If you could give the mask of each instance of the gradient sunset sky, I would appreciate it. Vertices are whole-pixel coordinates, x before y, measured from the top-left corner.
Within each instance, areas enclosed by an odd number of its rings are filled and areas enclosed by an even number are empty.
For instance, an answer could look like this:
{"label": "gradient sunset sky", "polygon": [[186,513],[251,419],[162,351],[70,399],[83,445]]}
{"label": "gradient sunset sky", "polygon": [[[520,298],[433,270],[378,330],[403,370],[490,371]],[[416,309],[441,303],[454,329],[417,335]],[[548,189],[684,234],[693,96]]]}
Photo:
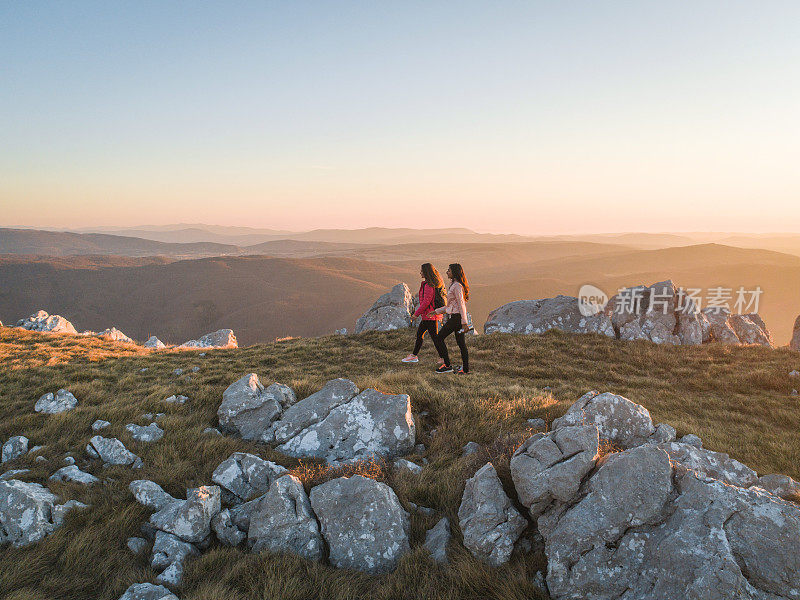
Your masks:
{"label": "gradient sunset sky", "polygon": [[211,5],[191,2],[48,2],[0,0],[0,226],[69,227],[193,222],[302,230],[325,227],[468,227],[476,230],[535,234],[628,231],[799,231],[800,222],[800,1],[474,2],[234,2]]}

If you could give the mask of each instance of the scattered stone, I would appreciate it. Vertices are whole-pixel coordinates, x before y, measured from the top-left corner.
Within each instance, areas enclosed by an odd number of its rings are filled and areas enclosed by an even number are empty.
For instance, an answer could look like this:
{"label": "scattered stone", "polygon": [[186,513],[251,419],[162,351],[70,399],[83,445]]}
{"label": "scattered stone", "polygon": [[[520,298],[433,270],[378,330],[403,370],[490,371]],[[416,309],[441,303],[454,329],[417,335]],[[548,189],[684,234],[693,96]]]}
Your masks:
{"label": "scattered stone", "polygon": [[27,452],[30,454],[32,454],[37,452],[46,447],[42,445],[35,445]]}
{"label": "scattered stone", "polygon": [[547,424],[545,420],[541,418],[532,418],[527,420],[528,427],[535,430],[539,431],[543,431],[547,429]]}
{"label": "scattered stone", "polygon": [[462,456],[467,456],[479,452],[481,448],[480,444],[473,441],[469,441],[462,449]]}
{"label": "scattered stone", "polygon": [[7,480],[12,479],[18,476],[23,475],[30,473],[30,469],[12,469],[0,475],[0,480]]}
{"label": "scattered stone", "polygon": [[585,424],[593,424],[598,428],[600,437],[621,445],[624,449],[642,444],[654,434],[655,430],[649,412],[644,407],[616,394],[591,391],[583,396],[569,408],[565,415],[555,420],[552,425],[552,429],[556,430],[561,427]]}
{"label": "scattered stone", "polygon": [[34,407],[35,413],[54,414],[64,412],[75,408],[78,403],[77,399],[71,393],[64,389],[60,389],[54,394],[51,392],[44,395],[37,400]]}
{"label": "scattered stone", "polygon": [[223,400],[217,411],[220,431],[236,434],[247,440],[261,440],[272,423],[281,413],[284,406],[293,403],[295,396],[294,391],[282,384],[273,384],[265,389],[255,372],[242,377],[230,385],[223,393]]}
{"label": "scattered stone", "polygon": [[237,348],[238,345],[236,337],[231,329],[221,329],[211,333],[206,334],[196,340],[190,340],[182,344],[180,348],[199,348],[206,349],[229,348]]}
{"label": "scattered stone", "polygon": [[182,583],[184,568],[184,562],[175,562],[170,565],[160,574],[154,578],[157,583],[174,587],[178,587]]}
{"label": "scattered stone", "polygon": [[148,348],[157,349],[164,349],[166,346],[162,341],[155,336],[152,336],[144,343],[144,347]]}
{"label": "scattered stone", "polygon": [[131,537],[127,539],[127,546],[132,553],[137,554],[141,554],[148,548],[148,543],[146,539],[139,537]]}
{"label": "scattered stone", "polygon": [[392,571],[400,557],[410,551],[409,540],[410,527],[408,514],[404,511],[394,491],[386,484],[357,475],[348,478],[342,477],[334,479],[312,488],[309,501],[319,519],[322,535],[329,546],[329,558],[332,565],[342,568],[351,568],[372,573]]}
{"label": "scattered stone", "polygon": [[173,594],[165,587],[161,585],[156,585],[149,583],[132,584],[118,600],[180,600]]}
{"label": "scattered stone", "polygon": [[426,516],[434,516],[437,512],[433,509],[428,507],[420,506],[412,502],[408,502],[409,507],[411,511],[420,513]]}
{"label": "scattered stone", "polygon": [[2,447],[0,463],[5,463],[14,460],[27,453],[29,441],[27,437],[23,436],[12,436]]}
{"label": "scattered stone", "polygon": [[419,443],[414,446],[413,453],[421,456],[425,454],[426,450],[426,448],[424,444],[423,443]]}
{"label": "scattered stone", "polygon": [[772,494],[784,499],[793,501],[800,502],[800,482],[795,481],[790,477],[786,475],[776,474],[771,474],[760,477],[756,485]]}
{"label": "scattered stone", "polygon": [[144,367],[146,368],[142,368],[137,371],[141,374],[148,372],[149,368]]}
{"label": "scattered stone", "polygon": [[450,524],[447,518],[443,517],[433,528],[427,531],[424,546],[429,551],[436,562],[445,565],[448,561],[446,549],[451,536],[450,531]]}
{"label": "scattered stone", "polygon": [[702,441],[700,437],[694,434],[687,434],[677,441],[682,444],[687,444],[694,447],[698,448],[702,448]]}
{"label": "scattered stone", "polygon": [[164,569],[177,562],[183,563],[190,556],[195,556],[199,554],[197,548],[193,545],[182,540],[173,534],[162,531],[157,531],[155,535],[155,539],[152,552],[151,566],[155,569],[160,570]]}
{"label": "scattered stone", "polygon": [[568,502],[577,495],[584,477],[594,468],[598,457],[599,443],[599,433],[596,425],[584,425],[559,428],[546,434],[537,434],[529,438],[515,451],[510,462],[511,475],[521,503],[528,508],[532,517],[537,518],[553,501]]}
{"label": "scattered stone", "polygon": [[151,443],[160,440],[164,434],[164,430],[159,427],[154,421],[147,426],[142,426],[134,424],[127,424],[126,428],[134,440],[145,443]]}
{"label": "scattered stone", "polygon": [[791,392],[791,396],[798,396],[798,390],[794,389]]}
{"label": "scattered stone", "polygon": [[790,371],[789,374],[790,377],[796,377],[800,376],[800,371],[799,371],[795,369],[795,370]]}
{"label": "scattered stone", "polygon": [[210,434],[214,435],[221,436],[222,434],[219,430],[213,427],[208,427],[204,429],[202,433],[205,434]]}
{"label": "scattered stone", "polygon": [[[188,399],[188,397],[181,395],[172,395],[172,396],[165,398],[163,401],[167,403],[174,404],[184,404]],[[158,413],[163,414],[164,413]]]}
{"label": "scattered stone", "polygon": [[90,442],[87,446],[87,452],[90,456],[99,458],[105,463],[111,465],[128,465],[135,469],[141,466],[141,459],[127,449],[121,441],[116,438],[107,438],[98,435],[91,437]]}
{"label": "scattered stone", "polygon": [[549,393],[552,391],[552,387],[550,386],[545,386],[541,389],[545,392]]}
{"label": "scattered stone", "polygon": [[175,376],[179,376],[183,374],[183,369],[181,368],[176,368],[173,372],[173,373]]}
{"label": "scattered stone", "polygon": [[75,482],[87,485],[91,485],[99,481],[99,479],[93,475],[80,470],[80,468],[73,464],[59,469],[48,478],[51,480],[63,482]]}
{"label": "scattered stone", "polygon": [[163,490],[159,485],[152,481],[146,480],[134,480],[129,485],[129,489],[138,503],[144,506],[158,511],[170,504],[181,501],[175,498]]}
{"label": "scattered stone", "polygon": [[[297,403],[289,408],[275,425],[275,436],[280,445],[275,449],[290,456],[324,458],[328,463],[337,464],[380,457],[389,459],[409,452],[415,445],[415,428],[409,396],[404,394],[394,395],[384,394],[373,389],[368,389],[345,403],[340,404],[328,412],[324,411],[326,402],[309,402],[310,397]],[[292,438],[284,441],[286,429],[295,429],[299,424],[298,420],[292,423],[290,428],[285,427],[294,408],[302,418],[300,422],[309,423]]]}
{"label": "scattered stone", "polygon": [[480,468],[473,477],[467,480],[458,513],[460,527],[463,533],[464,545],[477,558],[492,566],[500,566],[509,560],[515,543],[527,525],[527,521],[514,507],[503,489],[494,467],[491,462]]}
{"label": "scattered stone", "polygon": [[81,504],[71,501],[63,505],[57,505],[58,497],[38,483],[28,483],[12,479],[0,481],[0,545],[8,543],[15,547],[21,547],[36,543],[51,533],[62,524],[64,515],[70,509]]}
{"label": "scattered stone", "polygon": [[135,343],[132,339],[126,335],[121,331],[112,326],[111,328],[102,331],[97,333],[96,336],[102,338],[112,341],[127,343]]}
{"label": "scattered stone", "polygon": [[36,456],[34,460],[37,462],[42,463],[44,463],[49,462],[47,458],[43,456]]}
{"label": "scattered stone", "polygon": [[415,308],[415,301],[406,283],[398,283],[387,293],[382,295],[364,315],[358,319],[355,329],[356,334],[368,331],[389,331],[411,327],[412,318]]}
{"label": "scattered stone", "polygon": [[394,468],[398,470],[406,470],[415,475],[421,474],[423,468],[415,463],[405,459],[400,458],[393,461]]}
{"label": "scattered stone", "polygon": [[185,542],[194,543],[200,542],[210,535],[211,529],[210,524],[211,520],[221,509],[221,489],[216,486],[202,486],[195,489],[187,490],[187,500],[169,503],[150,517],[150,523],[158,530],[173,534]]}
{"label": "scattered stone", "polygon": [[289,472],[284,467],[251,454],[239,452],[235,452],[215,469],[212,475],[212,482],[218,485],[228,492],[230,496],[225,498],[228,504],[239,504],[250,499],[252,496],[266,493],[273,481]]}
{"label": "scattered stone", "polygon": [[140,416],[140,419],[147,421],[156,421],[161,418],[165,416],[165,413],[144,413],[144,414]]}
{"label": "scattered stone", "polygon": [[59,315],[49,315],[45,310],[39,310],[38,312],[28,317],[17,322],[16,327],[20,327],[27,330],[33,331],[55,333],[66,333],[77,334],[77,331],[71,322]]}
{"label": "scattered stone", "polygon": [[232,521],[230,510],[226,508],[222,510],[213,517],[211,521],[211,526],[217,537],[220,542],[226,545],[236,547],[247,537],[246,533],[238,528]]}
{"label": "scattered stone", "polygon": [[110,426],[111,424],[110,422],[100,419],[98,419],[93,423],[91,427],[93,431],[98,431],[105,428]]}
{"label": "scattered stone", "polygon": [[69,455],[66,455],[63,460],[66,465],[74,465],[76,461],[75,462],[75,458]]}
{"label": "scattered stone", "polygon": [[323,555],[323,543],[318,524],[311,507],[309,499],[299,479],[292,475],[286,475],[275,480],[265,495],[261,497],[251,513],[248,539],[252,546],[253,551],[269,550],[273,552],[291,552],[312,560],[321,560]]}
{"label": "scattered stone", "polygon": [[347,335],[347,328],[340,328],[342,329],[337,329],[334,331],[334,335]]}

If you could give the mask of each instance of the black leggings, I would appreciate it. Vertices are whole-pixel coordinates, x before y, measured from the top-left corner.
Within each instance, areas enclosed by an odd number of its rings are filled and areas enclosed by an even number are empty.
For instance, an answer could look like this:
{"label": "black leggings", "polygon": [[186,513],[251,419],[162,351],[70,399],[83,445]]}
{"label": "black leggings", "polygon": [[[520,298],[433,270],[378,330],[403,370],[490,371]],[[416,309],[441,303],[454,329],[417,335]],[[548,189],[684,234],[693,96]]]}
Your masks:
{"label": "black leggings", "polygon": [[425,333],[429,332],[432,340],[434,340],[434,345],[438,329],[438,321],[434,320],[421,320],[416,333],[416,342],[412,354],[416,356],[420,351]]}
{"label": "black leggings", "polygon": [[469,365],[468,352],[464,333],[459,333],[461,326],[461,314],[452,314],[437,335],[433,337],[435,345],[440,357],[444,360],[445,365],[451,367],[448,351],[444,339],[452,333],[455,333],[455,337],[461,353],[463,371],[469,372]]}

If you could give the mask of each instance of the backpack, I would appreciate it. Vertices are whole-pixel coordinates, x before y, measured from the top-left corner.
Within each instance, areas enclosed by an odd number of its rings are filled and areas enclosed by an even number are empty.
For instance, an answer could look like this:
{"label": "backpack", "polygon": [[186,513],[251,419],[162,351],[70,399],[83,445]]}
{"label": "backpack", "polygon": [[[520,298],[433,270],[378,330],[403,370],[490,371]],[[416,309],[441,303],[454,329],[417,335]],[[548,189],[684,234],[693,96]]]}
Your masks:
{"label": "backpack", "polygon": [[445,298],[444,291],[442,287],[434,288],[434,308],[437,309],[443,307],[446,303]]}

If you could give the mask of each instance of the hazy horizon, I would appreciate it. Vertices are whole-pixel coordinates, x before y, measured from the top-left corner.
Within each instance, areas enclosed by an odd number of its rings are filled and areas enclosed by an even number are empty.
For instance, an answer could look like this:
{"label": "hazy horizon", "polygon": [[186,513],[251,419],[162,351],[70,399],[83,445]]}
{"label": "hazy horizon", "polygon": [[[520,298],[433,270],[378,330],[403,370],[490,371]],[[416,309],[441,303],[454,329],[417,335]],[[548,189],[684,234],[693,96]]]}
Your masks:
{"label": "hazy horizon", "polygon": [[800,230],[800,111],[800,39],[796,34],[800,4],[786,1],[755,5],[709,0],[689,5],[510,2],[501,7],[480,3],[379,5],[355,2],[321,5],[244,2],[233,8],[182,3],[6,3],[0,6],[0,50],[7,59],[0,99],[0,204],[7,224],[67,228],[125,223],[194,221],[304,231],[327,228],[451,226],[530,235],[683,230],[757,231]]}

